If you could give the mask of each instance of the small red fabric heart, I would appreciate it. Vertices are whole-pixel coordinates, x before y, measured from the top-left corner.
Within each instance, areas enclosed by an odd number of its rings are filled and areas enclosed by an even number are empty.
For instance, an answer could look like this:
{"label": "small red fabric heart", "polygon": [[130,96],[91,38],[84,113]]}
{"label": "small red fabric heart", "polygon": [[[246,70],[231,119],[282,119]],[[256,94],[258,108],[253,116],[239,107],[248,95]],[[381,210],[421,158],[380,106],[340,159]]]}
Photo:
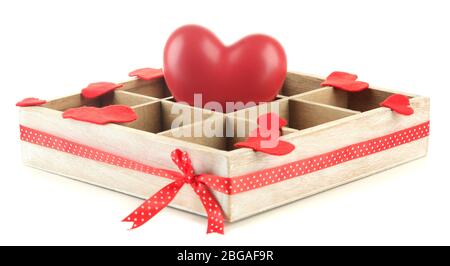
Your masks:
{"label": "small red fabric heart", "polygon": [[37,99],[39,98],[26,98],[16,103],[16,106],[22,107],[35,106],[39,106],[46,103],[48,101]]}
{"label": "small red fabric heart", "polygon": [[122,105],[111,105],[102,108],[87,106],[80,107],[76,108],[71,108],[67,110],[62,114],[63,118],[69,118],[81,121],[98,124],[115,123],[122,123],[129,122],[133,121],[137,119],[137,115],[130,107]]}
{"label": "small red fabric heart", "polygon": [[235,147],[242,148],[250,148],[256,151],[262,152],[267,154],[279,156],[285,155],[293,151],[296,148],[290,143],[285,141],[279,140],[278,139],[278,143],[275,147],[271,148],[263,147],[261,144],[261,139],[255,138],[249,138],[244,142],[239,142],[235,144]]}
{"label": "small red fabric heart", "polygon": [[287,70],[286,56],[283,48],[279,42],[268,36],[259,34],[248,36],[230,46],[226,46],[208,29],[194,25],[187,25],[176,30],[169,38],[164,49],[164,77],[170,91],[177,101],[182,101],[194,106],[194,94],[202,94],[202,106],[209,102],[218,102],[226,113],[226,102],[257,103],[271,101],[276,97],[284,82]]}
{"label": "small red fabric heart", "polygon": [[95,82],[97,83],[92,83],[87,86],[86,88],[82,89],[82,93],[81,91],[82,96],[88,99],[91,99],[96,98],[114,90],[123,86],[122,84],[117,84],[109,82]]}
{"label": "small red fabric heart", "polygon": [[137,77],[138,79],[145,80],[151,80],[159,78],[164,76],[162,69],[146,68],[140,68],[142,69],[137,69],[129,73],[129,76],[132,77]]}
{"label": "small red fabric heart", "polygon": [[410,106],[409,98],[407,96],[400,94],[393,94],[385,99],[384,101],[380,103],[380,106],[389,108],[394,111],[400,114],[406,115],[410,115],[414,113],[414,111]]}
{"label": "small red fabric heart", "polygon": [[346,91],[352,92],[356,92],[364,90],[368,88],[369,84],[365,82],[359,81],[357,81],[357,75],[344,72],[336,71],[334,72],[333,72],[327,77],[325,81],[321,83],[321,86],[332,86],[332,87]]}
{"label": "small red fabric heart", "polygon": [[267,114],[260,116],[257,121],[258,125],[258,128],[250,133],[250,137],[248,137],[245,141],[234,144],[235,147],[242,148],[250,148],[254,150],[273,155],[278,155],[278,156],[287,154],[291,152],[295,149],[294,145],[290,143],[285,141],[279,140],[281,133],[281,127],[287,125],[287,122],[274,113],[267,113]]}

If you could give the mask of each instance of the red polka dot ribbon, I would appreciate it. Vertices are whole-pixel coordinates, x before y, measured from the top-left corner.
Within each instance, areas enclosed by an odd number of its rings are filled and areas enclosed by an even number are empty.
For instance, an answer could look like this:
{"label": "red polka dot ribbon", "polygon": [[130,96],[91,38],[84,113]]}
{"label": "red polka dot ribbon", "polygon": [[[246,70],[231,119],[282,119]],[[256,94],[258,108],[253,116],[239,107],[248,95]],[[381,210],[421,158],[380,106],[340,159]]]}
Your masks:
{"label": "red polka dot ribbon", "polygon": [[181,188],[186,184],[190,184],[199,197],[206,211],[208,219],[208,224],[207,233],[224,233],[224,217],[220,206],[208,188],[203,182],[199,180],[199,175],[195,175],[190,158],[186,152],[176,149],[170,154],[173,161],[178,167],[183,174],[175,174],[175,181],[164,187],[150,198],[143,203],[123,220],[125,222],[133,222],[132,229],[139,227],[150,219],[169,204]]}
{"label": "red polka dot ribbon", "polygon": [[21,140],[85,158],[161,177],[168,178],[174,181],[159,191],[123,220],[133,222],[132,228],[136,228],[143,224],[168,205],[182,187],[186,184],[190,184],[199,197],[208,215],[208,233],[214,232],[223,233],[223,224],[224,216],[221,208],[209,189],[230,195],[241,193],[318,171],[352,160],[380,152],[424,138],[429,135],[429,121],[417,125],[379,137],[353,144],[331,151],[311,157],[294,161],[280,166],[265,169],[251,173],[232,177],[226,177],[204,174],[195,174],[188,154],[177,149],[172,152],[171,157],[181,172],[158,168],[147,165],[88,146],[81,144],[24,126],[20,125]]}
{"label": "red polka dot ribbon", "polygon": [[[357,159],[377,153],[427,137],[429,133],[430,122],[428,121],[409,128],[408,128],[386,135],[365,141],[346,146],[335,150],[292,162],[279,166],[265,169],[255,172],[238,176],[232,177],[231,184],[229,188],[229,194],[236,194],[289,179],[322,170],[348,161]],[[212,186],[213,190],[216,187]]]}
{"label": "red polka dot ribbon", "polygon": [[[21,140],[85,158],[129,169],[175,180],[171,183],[163,188],[146,201],[122,221],[133,222],[132,229],[139,227],[154,216],[171,202],[181,188],[186,184],[190,184],[200,199],[206,211],[208,218],[208,224],[207,233],[224,233],[224,216],[221,208],[214,196],[209,190],[213,182],[218,183],[221,177],[205,174],[196,175],[192,166],[191,161],[187,153],[177,149],[171,153],[171,157],[182,173],[175,171],[153,167],[85,145],[68,140],[37,130],[20,125]],[[228,184],[230,181],[221,181]]]}

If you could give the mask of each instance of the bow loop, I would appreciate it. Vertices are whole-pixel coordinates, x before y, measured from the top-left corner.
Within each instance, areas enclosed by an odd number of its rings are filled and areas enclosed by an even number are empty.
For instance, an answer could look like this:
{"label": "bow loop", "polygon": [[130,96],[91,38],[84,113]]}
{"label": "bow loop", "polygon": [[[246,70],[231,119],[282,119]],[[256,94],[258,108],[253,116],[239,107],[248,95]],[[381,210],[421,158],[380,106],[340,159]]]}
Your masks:
{"label": "bow loop", "polygon": [[187,183],[191,183],[195,181],[195,175],[191,160],[190,159],[188,153],[179,149],[175,149],[171,154],[171,157],[173,161],[184,175],[184,181]]}
{"label": "bow loop", "polygon": [[208,226],[207,233],[215,233],[224,234],[224,217],[223,212],[217,200],[203,181],[202,177],[203,175],[195,175],[192,163],[187,152],[176,149],[171,152],[171,158],[183,174],[172,172],[171,174],[175,181],[164,187],[143,203],[122,221],[127,222],[133,222],[132,230],[144,224],[170,203],[183,186],[185,184],[190,184],[191,186],[199,197],[201,202],[205,209],[208,219]]}

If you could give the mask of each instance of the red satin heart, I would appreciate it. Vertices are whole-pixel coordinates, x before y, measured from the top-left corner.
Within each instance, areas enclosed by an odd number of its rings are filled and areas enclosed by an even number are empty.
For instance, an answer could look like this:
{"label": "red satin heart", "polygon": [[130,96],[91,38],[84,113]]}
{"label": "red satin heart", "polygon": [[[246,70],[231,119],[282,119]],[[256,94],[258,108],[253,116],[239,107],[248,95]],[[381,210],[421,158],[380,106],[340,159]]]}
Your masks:
{"label": "red satin heart", "polygon": [[274,147],[269,148],[263,146],[260,138],[250,137],[244,142],[239,142],[234,145],[235,147],[242,148],[250,148],[254,150],[272,155],[280,156],[285,155],[293,151],[296,148],[290,143],[285,141],[279,140],[278,139],[278,144]]}
{"label": "red satin heart", "polygon": [[357,81],[357,75],[352,74],[344,72],[336,71],[335,71],[328,76],[325,81],[321,83],[321,86],[332,86],[332,87],[346,91],[353,92],[361,91],[366,89],[370,86],[367,82]]}
{"label": "red satin heart", "polygon": [[178,29],[169,37],[164,50],[164,77],[171,92],[177,101],[183,101],[194,106],[194,93],[202,93],[202,106],[207,102],[215,101],[220,103],[225,112],[225,102],[253,102],[257,103],[270,101],[275,98],[285,79],[287,66],[285,53],[281,45],[273,38],[263,35],[250,35],[230,46],[226,46],[210,31],[202,27],[194,25],[187,25]]}
{"label": "red satin heart", "polygon": [[87,86],[86,88],[82,89],[81,93],[85,98],[90,99],[96,98],[114,90],[123,86],[122,84],[117,84],[109,82],[95,82],[97,83],[92,83]]}
{"label": "red satin heart", "polygon": [[129,76],[132,77],[136,77],[139,79],[146,80],[150,80],[159,78],[164,76],[162,70],[163,69],[144,68],[140,68],[142,69],[137,69],[129,73]]}
{"label": "red satin heart", "polygon": [[384,101],[380,103],[380,106],[389,108],[394,111],[401,114],[406,115],[410,115],[414,113],[414,111],[410,106],[409,98],[407,96],[400,94],[393,94],[385,99]]}
{"label": "red satin heart", "polygon": [[81,121],[98,124],[115,123],[122,123],[129,122],[133,121],[137,119],[137,115],[130,107],[122,105],[112,105],[101,108],[86,106],[75,108],[71,108],[67,110],[62,114],[63,118],[69,118]]}
{"label": "red satin heart", "polygon": [[242,148],[250,148],[256,151],[278,156],[287,154],[291,152],[295,149],[294,145],[290,143],[285,141],[279,140],[281,133],[281,128],[287,125],[287,121],[281,118],[275,113],[269,113],[260,116],[257,121],[258,125],[257,129],[250,133],[250,137],[248,137],[245,141],[234,144],[235,147]]}
{"label": "red satin heart", "polygon": [[16,106],[23,107],[34,106],[38,106],[46,103],[46,101],[45,100],[41,100],[37,98],[26,98],[16,103]]}

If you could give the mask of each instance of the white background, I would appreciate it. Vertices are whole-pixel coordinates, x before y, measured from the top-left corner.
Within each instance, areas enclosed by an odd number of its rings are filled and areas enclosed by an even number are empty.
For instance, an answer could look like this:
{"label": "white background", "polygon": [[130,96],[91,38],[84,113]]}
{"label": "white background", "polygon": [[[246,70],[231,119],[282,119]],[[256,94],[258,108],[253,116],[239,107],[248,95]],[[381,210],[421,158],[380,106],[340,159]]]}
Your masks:
{"label": "white background", "polygon": [[[1,111],[0,244],[85,244],[212,245],[239,244],[243,245],[406,244],[450,244],[450,175],[448,170],[450,89],[449,42],[450,10],[448,1],[335,1],[311,1],[307,3],[296,1],[126,1],[0,1],[0,69]],[[432,130],[428,157],[227,226],[225,235],[205,235],[206,219],[168,208],[140,229],[128,232],[129,224],[119,221],[142,202],[135,198],[22,166],[18,132],[18,111],[14,106],[17,101],[31,96],[49,99],[77,92],[91,81],[126,81],[128,71],[141,67],[161,67],[164,42],[175,28],[187,23],[196,23],[211,28],[227,45],[250,33],[260,32],[274,36],[284,45],[288,58],[288,69],[325,76],[335,69],[358,73],[361,80],[392,89],[430,96],[432,100]]]}

